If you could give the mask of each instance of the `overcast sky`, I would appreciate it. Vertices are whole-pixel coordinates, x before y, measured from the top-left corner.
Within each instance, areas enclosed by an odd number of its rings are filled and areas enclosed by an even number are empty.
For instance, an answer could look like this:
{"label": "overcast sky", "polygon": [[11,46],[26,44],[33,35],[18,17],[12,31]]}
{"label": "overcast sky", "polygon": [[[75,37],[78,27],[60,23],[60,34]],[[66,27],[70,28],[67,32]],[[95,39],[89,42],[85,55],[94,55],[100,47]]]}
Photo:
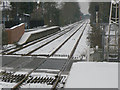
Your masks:
{"label": "overcast sky", "polygon": [[91,2],[91,0],[76,0],[79,2],[81,9],[81,11],[85,14],[89,14],[88,9],[89,11],[89,2]]}
{"label": "overcast sky", "polygon": [[89,2],[80,2],[79,5],[80,3],[81,11],[85,14],[89,14],[88,10],[89,8]]}
{"label": "overcast sky", "polygon": [[81,8],[81,10],[83,13],[84,14],[90,14],[88,13],[89,5],[90,0],[84,0],[82,3],[82,0],[79,2],[79,0],[76,1],[78,1]]}

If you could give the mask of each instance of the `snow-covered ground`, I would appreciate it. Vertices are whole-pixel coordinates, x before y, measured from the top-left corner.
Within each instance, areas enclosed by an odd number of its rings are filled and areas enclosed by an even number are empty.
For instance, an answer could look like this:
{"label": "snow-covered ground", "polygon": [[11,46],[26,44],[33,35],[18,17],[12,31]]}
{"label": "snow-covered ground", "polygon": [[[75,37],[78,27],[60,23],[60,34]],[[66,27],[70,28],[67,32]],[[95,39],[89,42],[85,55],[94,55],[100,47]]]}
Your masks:
{"label": "snow-covered ground", "polygon": [[[82,25],[84,24],[82,23],[89,22],[89,18],[88,20],[85,20],[81,21],[68,25],[64,27],[61,28],[65,29],[47,38],[40,40],[42,41],[38,40],[38,43],[37,40],[31,42],[29,44],[23,45],[23,48],[22,49],[15,52],[13,54],[21,55],[22,54],[29,54],[27,53],[31,52],[31,55],[52,55],[53,52],[59,47],[61,48],[54,54],[54,55],[49,58],[58,58],[60,57],[64,59],[67,59],[76,43],[83,30],[85,26],[86,25]],[[75,52],[73,56],[73,58],[80,59],[81,59],[81,54],[82,56],[85,52],[86,54],[87,42],[87,33],[90,26],[91,25],[87,25],[87,27],[84,32],[82,38],[80,40]],[[21,39],[26,40],[27,37],[25,36],[29,36],[28,37],[32,34],[40,32],[53,28],[58,27],[56,26],[48,28],[38,30],[25,33]],[[20,48],[18,47],[19,48],[14,48],[6,52],[7,53],[14,51]],[[75,31],[76,33],[65,43],[64,42],[71,36]],[[79,28],[80,28],[80,29],[76,32],[76,30]],[[63,43],[64,43],[64,44],[62,47],[60,47]],[[33,52],[31,51],[36,50]],[[80,27],[81,26],[82,26],[81,28]],[[36,43],[34,42],[36,41]],[[58,37],[60,38],[57,38]],[[56,38],[58,39],[55,39]],[[48,42],[50,43],[47,43]],[[32,45],[29,45],[30,44]],[[39,48],[40,47],[42,48]]]}
{"label": "snow-covered ground", "polygon": [[34,54],[43,54],[47,55],[50,54],[53,50],[54,52],[54,48],[55,49],[69,37],[69,35],[73,33],[72,29],[71,31],[67,33],[55,40],[48,44],[42,48],[41,48],[33,53],[32,52],[32,56]]}
{"label": "snow-covered ground", "polygon": [[72,26],[76,26],[77,24],[83,22],[81,21],[77,22],[76,22],[72,24],[67,25],[63,27],[60,27],[61,30],[63,30]]}
{"label": "snow-covered ground", "polygon": [[100,62],[77,62],[79,63],[74,63],[72,66],[71,70],[66,83],[65,86],[65,88],[118,88],[118,63],[101,62]]}
{"label": "snow-covered ground", "polygon": [[[71,24],[62,28],[64,28],[64,31],[63,30],[54,35],[35,43],[33,42],[34,44],[33,44],[29,46],[24,45],[23,44],[23,48],[25,46],[25,48],[22,49],[18,51],[14,52],[14,54],[26,54],[36,49],[36,48],[39,48],[38,50],[35,51],[30,54],[33,55],[51,55],[59,46],[60,48],[60,44],[61,46],[65,40],[66,41],[74,32],[76,32],[61,48],[52,56],[49,58],[60,58],[67,59],[73,49],[73,48],[75,45],[85,26],[86,24],[84,25],[82,24],[86,22],[87,23],[89,23],[89,20],[90,19],[86,20],[74,23],[75,24]],[[75,52],[73,56],[73,58],[74,58],[78,59],[76,60],[81,59],[81,56],[86,53],[87,47],[87,33],[90,27],[90,26],[91,25],[87,24],[87,27],[86,27],[82,37],[81,38]],[[33,33],[35,33],[39,31],[42,31],[40,30],[36,30],[38,31],[33,31]],[[6,53],[16,50],[14,49],[11,50]],[[75,31],[79,28],[80,28],[77,32]],[[49,43],[46,45],[45,45],[47,42],[51,42]],[[42,46],[44,47],[42,47],[40,48],[38,47]],[[70,27],[72,28],[70,31]],[[62,35],[64,32],[65,34],[63,35]],[[52,39],[57,38],[54,40]],[[82,26],[81,28],[79,27]],[[32,32],[27,32],[30,33]],[[53,40],[54,41],[50,41],[52,40]],[[65,32],[66,32],[67,32],[66,34]],[[30,45],[31,43],[32,43],[31,41]],[[43,46],[44,44],[45,46]],[[60,37],[58,38],[57,37]]]}
{"label": "snow-covered ground", "polygon": [[12,88],[17,84],[15,83],[11,83],[1,82],[0,80],[0,89],[3,88]]}
{"label": "snow-covered ground", "polygon": [[51,37],[41,41],[42,42],[38,42],[32,45],[30,45],[30,46],[18,51],[19,52],[15,52],[15,54],[26,54],[35,49],[45,44],[45,43],[50,41],[56,37],[60,36],[58,35],[58,34]]}
{"label": "snow-covered ground", "polygon": [[3,48],[5,50],[12,49],[10,48],[15,48],[17,46],[13,44],[7,44],[9,45],[4,45]]}
{"label": "snow-covered ground", "polygon": [[87,54],[86,55],[88,47],[88,42],[87,38],[88,36],[88,32],[90,29],[90,24],[87,24],[86,28],[80,40],[75,52],[73,56],[73,58],[80,59],[81,59],[83,55],[86,56]]}
{"label": "snow-covered ground", "polygon": [[[85,26],[85,24],[71,37],[67,42],[68,43],[66,43],[54,54],[57,55],[65,55],[69,56],[73,49],[79,37],[82,33],[83,30]],[[78,29],[80,27],[75,28]]]}
{"label": "snow-covered ground", "polygon": [[[62,32],[58,34],[56,34],[48,38],[36,43],[32,45],[30,45],[30,46],[18,51],[19,52],[15,52],[15,54],[26,54],[31,51],[34,50],[34,49],[39,47],[43,45],[47,42],[48,42],[61,35],[63,32]],[[67,28],[66,32],[68,30]]]}
{"label": "snow-covered ground", "polygon": [[78,24],[77,26],[67,33],[55,40],[48,44],[42,48],[41,48],[33,53],[31,54],[34,55],[39,55],[40,54],[45,55],[49,55],[60,46],[63,42],[67,40],[68,37],[69,39],[70,35],[71,35],[77,30],[75,29],[80,27]]}

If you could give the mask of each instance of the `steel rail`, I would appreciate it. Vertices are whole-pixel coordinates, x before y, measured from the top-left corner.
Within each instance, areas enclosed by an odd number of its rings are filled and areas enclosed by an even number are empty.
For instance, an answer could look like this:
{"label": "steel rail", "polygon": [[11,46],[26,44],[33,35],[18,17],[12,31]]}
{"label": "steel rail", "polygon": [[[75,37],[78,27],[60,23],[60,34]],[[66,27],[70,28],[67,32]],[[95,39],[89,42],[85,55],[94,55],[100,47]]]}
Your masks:
{"label": "steel rail", "polygon": [[67,32],[63,33],[62,35],[58,36],[55,38],[49,41],[35,49],[30,52],[26,54],[26,56],[29,55],[39,49],[53,41],[57,39],[67,33],[72,30],[72,28]]}
{"label": "steel rail", "polygon": [[69,64],[72,59],[72,57],[74,53],[79,42],[84,32],[87,25],[87,23],[83,30],[81,36],[80,34],[79,38],[76,43],[71,53],[69,58],[63,66],[59,73],[58,74],[56,81],[52,87],[51,90],[56,90],[56,88],[59,82],[61,76],[64,71]]}
{"label": "steel rail", "polygon": [[[31,43],[28,43],[28,45],[24,45],[23,47],[19,47],[16,49],[16,47],[11,49],[7,51],[9,51],[13,49],[15,49],[15,50],[7,53],[7,55],[9,55],[20,50],[30,46],[31,45],[32,45],[43,40],[47,39],[47,38],[60,33],[60,32],[60,31],[56,33],[48,36],[35,41]],[[61,33],[64,33],[68,31],[64,31],[64,29]],[[3,55],[5,53],[4,51]],[[70,26],[69,28],[71,28]],[[66,30],[66,29],[65,28],[65,30]]]}
{"label": "steel rail", "polygon": [[[24,78],[16,85],[11,89],[14,90],[15,90],[19,88],[29,76],[32,72],[34,72],[37,68],[41,67],[39,66],[41,65],[48,60],[44,60],[43,62],[39,64],[39,65],[28,73],[25,77],[26,78]],[[56,88],[56,86],[59,81],[61,75],[64,70],[69,63],[68,61],[70,60],[67,60],[62,67],[62,68],[58,74],[58,78],[56,80],[57,83],[52,86],[56,85],[55,86]],[[82,26],[83,26],[83,25],[82,24]],[[73,33],[73,35],[74,35],[74,34]]]}
{"label": "steel rail", "polygon": [[[47,60],[46,58],[43,62],[39,62],[41,63],[37,66],[35,67],[37,68],[35,68],[28,73],[25,77],[26,78],[23,78],[19,83],[18,81],[17,85],[15,85],[12,89],[12,90],[16,90],[17,89],[24,83],[31,73],[35,71],[36,69],[40,67],[40,65],[41,65],[47,61]],[[68,61],[72,58],[68,58],[70,59],[66,61],[62,67],[62,68],[60,72],[58,74],[59,77],[57,78],[56,82],[59,81],[60,77],[62,73],[65,69],[66,67],[69,63]],[[74,34],[73,33],[73,35],[74,35]],[[71,35],[71,37],[72,37],[72,36]],[[76,46],[76,45],[75,44],[75,46]],[[72,51],[72,53],[73,53],[73,52]],[[71,53],[71,55],[72,55],[72,54]]]}
{"label": "steel rail", "polygon": [[[54,36],[52,35],[59,34],[61,31],[61,33],[64,32],[65,32],[65,30],[73,27],[76,26],[76,23],[72,24],[71,26],[64,28],[64,30],[56,32],[47,36],[34,41],[32,43],[30,42],[26,44],[28,45],[24,44],[23,45],[25,46],[21,47],[17,47],[17,49],[16,48],[16,47],[11,48],[7,50],[2,51],[2,54],[6,54],[4,53],[13,49],[16,49],[16,51],[15,52],[27,47],[38,42],[48,38],[49,37]],[[15,53],[13,52],[15,51],[11,52],[11,53]],[[80,22],[82,22],[81,20]],[[77,21],[77,23],[78,23],[78,22]]]}
{"label": "steel rail", "polygon": [[[36,48],[28,53],[26,54],[22,54],[23,56],[32,56],[30,54],[41,48],[55,40],[67,33],[71,31],[75,26],[77,26],[76,24],[74,27],[70,28],[71,29],[63,33],[59,36],[58,36],[51,40],[42,45],[37,48]],[[45,56],[50,57],[50,55],[32,55],[35,56]],[[21,54],[17,54],[17,55],[21,55]]]}
{"label": "steel rail", "polygon": [[16,90],[22,85],[32,72],[34,72],[37,68],[41,67],[39,66],[41,65],[47,61],[47,60],[42,61],[44,62],[40,62],[40,63],[37,67],[32,70],[19,82],[12,88],[12,90]]}
{"label": "steel rail", "polygon": [[60,45],[59,46],[59,47],[52,52],[49,56],[49,57],[54,55],[66,42],[79,30],[84,24],[84,22],[75,32],[71,35]]}

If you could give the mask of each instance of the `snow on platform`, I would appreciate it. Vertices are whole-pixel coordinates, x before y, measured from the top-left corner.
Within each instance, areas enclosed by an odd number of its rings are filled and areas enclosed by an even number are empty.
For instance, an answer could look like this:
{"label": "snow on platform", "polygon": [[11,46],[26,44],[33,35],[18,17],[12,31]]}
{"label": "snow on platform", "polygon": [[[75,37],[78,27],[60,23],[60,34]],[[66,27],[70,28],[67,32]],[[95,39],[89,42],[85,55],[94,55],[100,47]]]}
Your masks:
{"label": "snow on platform", "polygon": [[34,34],[38,33],[52,29],[59,27],[57,26],[52,26],[54,27],[50,27],[43,29],[41,29],[34,31],[24,33],[20,40],[19,40],[18,44],[21,45],[25,43],[32,34]]}
{"label": "snow on platform", "polygon": [[21,23],[21,24],[11,27],[10,29],[14,29],[18,27],[23,25],[25,23]]}
{"label": "snow on platform", "polygon": [[65,85],[65,88],[118,88],[118,63],[101,62],[77,62],[79,63],[74,63],[72,66],[71,70]]}

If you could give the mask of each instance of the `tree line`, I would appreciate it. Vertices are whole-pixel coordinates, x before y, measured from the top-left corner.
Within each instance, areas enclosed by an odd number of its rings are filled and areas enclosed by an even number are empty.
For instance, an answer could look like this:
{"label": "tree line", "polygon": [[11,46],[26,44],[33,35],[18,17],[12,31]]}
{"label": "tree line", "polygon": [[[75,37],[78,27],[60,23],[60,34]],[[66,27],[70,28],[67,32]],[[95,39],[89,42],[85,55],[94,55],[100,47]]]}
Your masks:
{"label": "tree line", "polygon": [[[92,27],[92,30],[90,34],[89,35],[89,40],[92,48],[97,47],[95,46],[100,46],[98,47],[102,48],[102,35],[103,31],[101,30],[101,26],[102,26],[109,23],[110,8],[110,2],[92,2],[90,3],[89,12],[91,15],[90,20],[92,21],[90,23]],[[96,11],[98,11],[98,25],[96,22]]]}
{"label": "tree line", "polygon": [[[56,25],[60,26],[64,26],[68,24],[73,23],[80,20],[80,16],[83,15],[80,9],[79,3],[75,2],[64,2],[60,3],[54,2],[39,2],[41,3],[33,2],[10,2],[10,8],[3,11],[3,15],[4,17],[8,17],[9,14],[9,19],[8,23],[9,21],[11,26],[12,23],[10,21],[17,21],[17,24],[20,18],[19,16],[25,14],[30,16],[30,20],[31,20],[39,22],[44,21],[44,24],[49,26]],[[2,37],[3,46],[5,44],[7,44],[7,36],[6,38],[7,34],[4,31],[4,29],[2,33],[3,37],[2,35],[3,39]]]}
{"label": "tree line", "polygon": [[11,2],[10,5],[11,3],[10,18],[12,18],[14,20],[17,18],[18,14],[24,14],[22,13],[30,14],[30,20],[44,20],[44,23],[48,25],[57,25],[62,26],[66,25],[70,23],[73,23],[80,20],[80,16],[82,16],[83,15],[80,9],[79,3],[77,2],[64,2],[60,3],[54,2],[42,2],[38,3],[34,2]]}

